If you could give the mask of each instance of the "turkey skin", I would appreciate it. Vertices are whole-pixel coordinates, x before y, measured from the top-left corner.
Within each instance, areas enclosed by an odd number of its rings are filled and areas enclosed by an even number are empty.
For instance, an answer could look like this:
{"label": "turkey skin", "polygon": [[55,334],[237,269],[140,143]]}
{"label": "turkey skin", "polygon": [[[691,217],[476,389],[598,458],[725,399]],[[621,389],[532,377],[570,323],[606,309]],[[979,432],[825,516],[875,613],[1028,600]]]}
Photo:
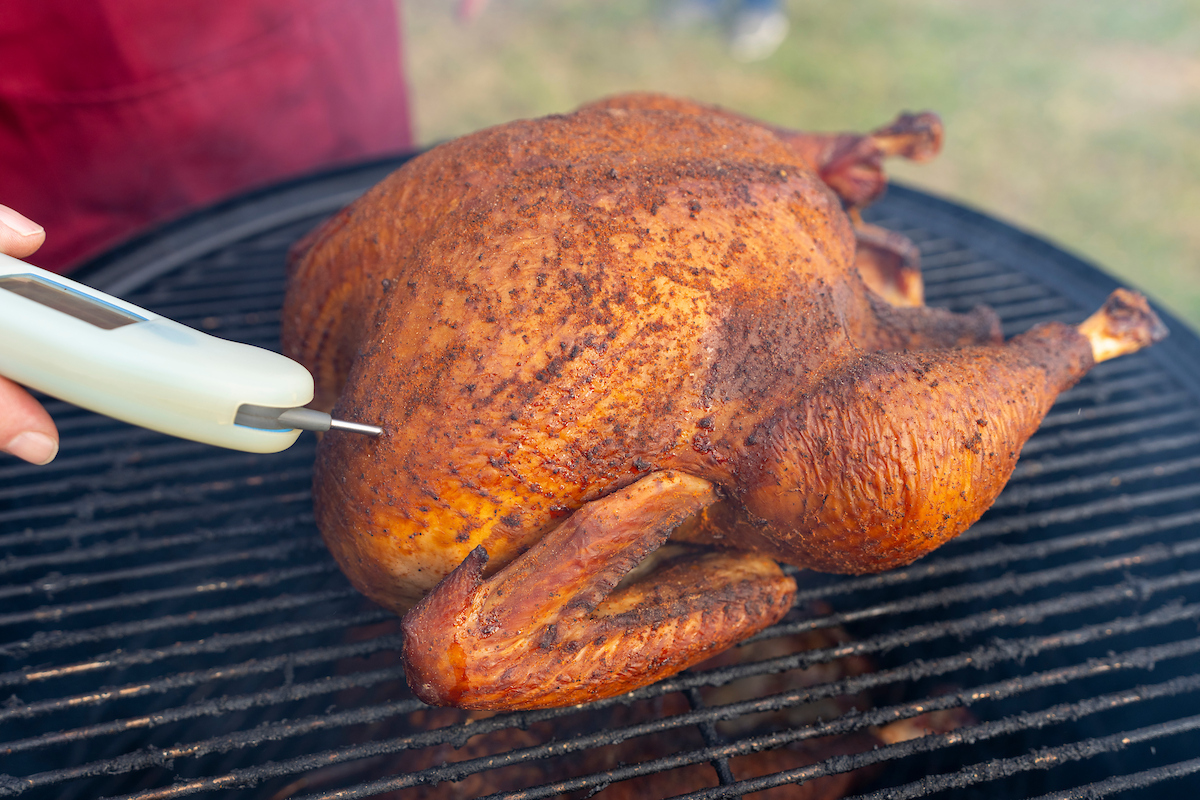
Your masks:
{"label": "turkey skin", "polygon": [[1011,473],[1021,449],[1057,396],[1093,366],[1098,338],[1125,353],[1165,333],[1142,298],[1122,292],[1084,330],[1051,322],[1003,343],[996,316],[985,308],[961,316],[921,305],[906,244],[861,223],[856,208],[880,190],[883,155],[922,156],[941,131],[926,114],[859,137],[787,133],[682,99],[636,95],[608,100],[570,114],[504,124],[440,146],[415,158],[303,241],[294,252],[284,312],[284,351],[314,372],[319,406],[384,427],[378,440],[329,434],[319,444],[314,480],[316,517],[329,548],[357,588],[406,617],[404,656],[411,686],[426,701],[481,708],[528,708],[580,702],[628,690],[697,662],[783,617],[795,588],[776,563],[847,573],[873,572],[909,563],[966,529],[992,503]]}

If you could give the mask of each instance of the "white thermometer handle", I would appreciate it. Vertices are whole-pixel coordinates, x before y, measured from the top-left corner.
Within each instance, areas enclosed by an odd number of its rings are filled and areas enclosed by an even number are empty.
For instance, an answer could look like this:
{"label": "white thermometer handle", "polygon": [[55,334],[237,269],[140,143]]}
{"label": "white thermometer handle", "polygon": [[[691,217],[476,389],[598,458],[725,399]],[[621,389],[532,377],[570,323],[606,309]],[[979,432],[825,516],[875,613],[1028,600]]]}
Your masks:
{"label": "white thermometer handle", "polygon": [[278,452],[291,446],[300,434],[299,429],[265,429],[235,423],[239,408],[244,404],[277,409],[296,409],[312,401],[314,390],[313,378],[303,366],[277,353],[205,334],[74,281],[0,254],[0,374],[18,383],[101,414],[178,437],[249,452]]}

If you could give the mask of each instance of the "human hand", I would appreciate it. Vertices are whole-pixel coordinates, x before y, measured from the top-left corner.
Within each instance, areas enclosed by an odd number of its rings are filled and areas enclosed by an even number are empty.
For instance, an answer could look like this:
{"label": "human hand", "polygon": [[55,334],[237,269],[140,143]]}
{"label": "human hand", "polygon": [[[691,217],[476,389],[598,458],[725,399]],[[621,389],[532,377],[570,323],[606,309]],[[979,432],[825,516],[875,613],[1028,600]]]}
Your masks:
{"label": "human hand", "polygon": [[[0,449],[34,464],[44,464],[53,460],[58,450],[58,433],[51,418],[38,402],[21,387],[0,376]],[[46,235],[41,227],[6,206],[0,205],[0,253],[23,259],[35,252],[43,242]]]}

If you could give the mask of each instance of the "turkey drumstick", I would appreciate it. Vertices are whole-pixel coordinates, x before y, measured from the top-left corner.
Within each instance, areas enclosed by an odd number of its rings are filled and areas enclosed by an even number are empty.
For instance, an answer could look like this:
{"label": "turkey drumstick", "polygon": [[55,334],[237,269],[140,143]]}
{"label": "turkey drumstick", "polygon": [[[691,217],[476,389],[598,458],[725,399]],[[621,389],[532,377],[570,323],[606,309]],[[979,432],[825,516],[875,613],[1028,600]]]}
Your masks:
{"label": "turkey drumstick", "polygon": [[1098,360],[1134,351],[1164,337],[1165,329],[1140,295],[1118,289],[1101,310],[1077,329],[1061,323],[1042,324],[1000,346],[981,346],[914,352],[855,353],[792,406],[781,410],[752,434],[757,446],[746,448],[726,479],[750,517],[768,524],[737,528],[750,531],[750,542],[726,534],[727,545],[750,547],[786,562],[826,571],[849,573],[875,572],[909,563],[966,529],[991,505],[1011,475],[1023,444],[1034,432],[1060,392],[1075,384]]}

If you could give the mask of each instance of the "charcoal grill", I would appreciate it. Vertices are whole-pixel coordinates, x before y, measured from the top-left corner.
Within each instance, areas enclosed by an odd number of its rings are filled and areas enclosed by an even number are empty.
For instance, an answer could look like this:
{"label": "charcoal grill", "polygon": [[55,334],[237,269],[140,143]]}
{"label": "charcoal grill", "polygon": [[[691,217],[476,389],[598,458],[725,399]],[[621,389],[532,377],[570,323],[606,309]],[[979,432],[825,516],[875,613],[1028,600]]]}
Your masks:
{"label": "charcoal grill", "polygon": [[[359,596],[339,573],[320,541],[310,512],[311,433],[286,453],[266,456],[228,452],[143,431],[53,401],[48,405],[63,434],[62,453],[48,468],[0,461],[0,700],[0,795],[28,798],[357,797],[440,791],[522,798],[577,796],[648,773],[700,776],[709,786],[686,797],[737,797],[775,786],[882,763],[856,790],[871,798],[1196,796],[1200,789],[1200,339],[1167,315],[1173,337],[1148,351],[1102,365],[1056,403],[993,510],[957,540],[910,567],[874,577],[800,575],[799,610],[758,640],[835,628],[847,632],[840,645],[691,671],[596,708],[530,712],[471,719],[431,717],[404,687],[395,619]],[[401,163],[394,159],[292,182],[206,210],[100,258],[83,273],[84,280],[202,330],[269,348],[277,347],[284,253],[301,234]],[[1115,287],[1109,276],[1046,243],[969,210],[899,186],[872,210],[873,221],[904,232],[922,247],[930,302],[960,311],[985,302],[1000,312],[1008,336],[1051,317],[1077,323]],[[958,706],[970,708],[963,728],[747,778],[732,767],[743,754]],[[849,653],[871,658],[872,671],[778,694],[768,691],[725,704],[710,688],[833,661]],[[861,693],[871,700],[837,717],[730,733],[729,720],[818,698]],[[454,752],[474,734],[490,748]]]}

